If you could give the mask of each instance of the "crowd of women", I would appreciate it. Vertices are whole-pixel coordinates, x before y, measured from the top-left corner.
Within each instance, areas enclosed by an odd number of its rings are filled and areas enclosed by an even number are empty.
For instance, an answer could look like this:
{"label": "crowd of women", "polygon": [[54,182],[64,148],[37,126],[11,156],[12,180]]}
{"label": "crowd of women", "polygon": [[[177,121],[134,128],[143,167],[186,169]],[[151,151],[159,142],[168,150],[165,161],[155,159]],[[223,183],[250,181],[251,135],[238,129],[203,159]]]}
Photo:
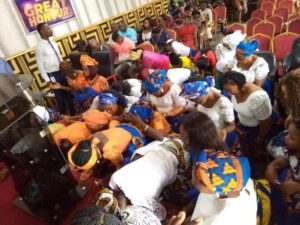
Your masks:
{"label": "crowd of women", "polygon": [[[300,176],[299,172],[300,146],[300,71],[296,69],[289,72],[277,84],[278,94],[274,100],[274,82],[268,77],[269,66],[265,59],[254,54],[259,47],[259,41],[248,41],[246,35],[239,31],[226,31],[222,40],[214,49],[202,49],[203,41],[211,39],[210,21],[211,13],[206,3],[201,3],[200,10],[186,6],[179,17],[185,21],[178,29],[179,40],[170,39],[165,29],[174,25],[174,17],[164,15],[161,22],[154,23],[149,17],[144,20],[143,28],[139,34],[122,22],[115,29],[108,46],[102,46],[94,40],[87,43],[83,41],[77,43],[77,50],[82,53],[80,60],[83,71],[74,70],[69,62],[63,61],[60,66],[60,71],[66,76],[67,86],[52,82],[51,88],[60,89],[72,93],[77,107],[77,115],[63,117],[63,125],[58,121],[49,126],[55,141],[62,149],[72,170],[80,172],[80,180],[86,180],[92,176],[100,179],[99,191],[91,204],[77,213],[71,221],[71,225],[104,224],[163,224],[244,225],[267,224],[274,222],[279,225],[287,225],[300,224]],[[107,48],[116,58],[118,80],[110,83],[98,73],[98,62],[91,57],[90,51]],[[155,45],[156,52],[136,48],[136,44],[150,42]],[[288,115],[286,121],[283,113],[279,114],[275,106],[280,105],[284,106]],[[104,183],[104,177],[110,180]]]}

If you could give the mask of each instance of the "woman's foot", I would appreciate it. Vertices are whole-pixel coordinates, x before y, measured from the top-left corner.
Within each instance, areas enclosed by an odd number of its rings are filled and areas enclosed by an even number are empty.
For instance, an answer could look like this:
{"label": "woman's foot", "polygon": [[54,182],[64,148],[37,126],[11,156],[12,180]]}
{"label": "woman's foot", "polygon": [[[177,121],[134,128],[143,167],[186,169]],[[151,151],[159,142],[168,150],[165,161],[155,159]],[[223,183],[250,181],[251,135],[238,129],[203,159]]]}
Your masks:
{"label": "woman's foot", "polygon": [[9,174],[9,170],[6,168],[2,168],[0,171],[0,182],[1,182],[6,179]]}
{"label": "woman's foot", "polygon": [[85,181],[89,178],[90,178],[93,173],[93,170],[91,169],[87,170],[86,170],[82,172],[81,173],[79,178],[81,181]]}

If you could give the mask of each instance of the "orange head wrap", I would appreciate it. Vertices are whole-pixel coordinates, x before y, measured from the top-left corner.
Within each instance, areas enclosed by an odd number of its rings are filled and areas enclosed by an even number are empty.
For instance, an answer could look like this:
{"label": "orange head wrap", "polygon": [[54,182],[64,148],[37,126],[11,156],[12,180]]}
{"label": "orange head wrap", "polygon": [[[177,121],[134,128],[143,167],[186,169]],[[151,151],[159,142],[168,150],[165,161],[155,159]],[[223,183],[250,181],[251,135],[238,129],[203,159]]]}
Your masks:
{"label": "orange head wrap", "polygon": [[96,66],[98,65],[98,61],[86,54],[82,54],[80,58],[80,62],[82,66]]}
{"label": "orange head wrap", "polygon": [[111,119],[111,115],[110,114],[106,112],[102,112],[96,109],[89,109],[83,116],[83,118],[87,126],[108,125]]}

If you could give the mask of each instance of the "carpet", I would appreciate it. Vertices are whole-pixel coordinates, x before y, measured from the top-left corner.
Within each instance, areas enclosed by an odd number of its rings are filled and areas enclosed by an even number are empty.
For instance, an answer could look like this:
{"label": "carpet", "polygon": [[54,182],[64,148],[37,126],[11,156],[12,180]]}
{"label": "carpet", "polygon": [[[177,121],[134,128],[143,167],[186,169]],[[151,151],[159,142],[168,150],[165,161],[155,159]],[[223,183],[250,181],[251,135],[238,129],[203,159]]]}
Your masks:
{"label": "carpet", "polygon": [[[4,181],[0,182],[0,216],[1,220],[0,224],[3,225],[47,225],[42,220],[31,215],[19,208],[11,204],[18,195],[18,194],[14,186],[14,182],[13,181],[12,176],[9,175]],[[98,188],[95,184],[95,179],[91,178],[86,182],[90,187],[90,189],[85,197],[71,210],[69,214],[67,214],[65,218],[60,225],[68,225],[72,217],[76,211],[84,206],[89,204],[91,202],[94,195]],[[4,168],[1,165],[0,168]]]}

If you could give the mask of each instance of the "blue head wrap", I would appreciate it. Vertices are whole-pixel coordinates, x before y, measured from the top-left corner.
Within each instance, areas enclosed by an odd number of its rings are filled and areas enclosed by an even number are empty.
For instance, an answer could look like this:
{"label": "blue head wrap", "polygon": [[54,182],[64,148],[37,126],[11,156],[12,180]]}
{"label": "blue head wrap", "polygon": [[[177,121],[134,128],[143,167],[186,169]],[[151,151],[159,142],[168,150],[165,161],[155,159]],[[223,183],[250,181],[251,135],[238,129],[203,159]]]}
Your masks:
{"label": "blue head wrap", "polygon": [[255,40],[251,40],[253,41],[241,41],[237,46],[237,48],[243,50],[244,52],[244,56],[248,57],[249,56],[258,48],[259,44],[259,42]]}
{"label": "blue head wrap", "polygon": [[146,90],[150,93],[154,93],[159,91],[162,87],[165,80],[167,76],[167,72],[162,70],[156,70],[148,76],[145,82],[145,86]]}
{"label": "blue head wrap", "polygon": [[118,100],[118,98],[111,93],[109,93],[103,92],[105,93],[100,93],[98,97],[99,101],[99,104],[103,106],[117,104]]}
{"label": "blue head wrap", "polygon": [[191,99],[203,96],[208,94],[209,89],[214,86],[214,79],[212,76],[208,76],[207,78],[206,76],[206,81],[197,81],[186,83],[183,86],[183,88],[182,95],[186,97]]}
{"label": "blue head wrap", "polygon": [[132,105],[129,112],[136,115],[139,115],[144,122],[147,123],[148,123],[151,118],[152,118],[153,114],[153,110],[150,106],[146,105],[143,105],[135,104],[133,105]]}
{"label": "blue head wrap", "polygon": [[230,192],[237,191],[241,191],[246,185],[250,177],[250,165],[247,157],[233,156],[228,153],[221,151],[214,152],[209,154],[206,150],[202,150],[199,155],[196,164],[196,175],[197,179],[201,180],[207,188],[213,191],[214,193],[222,195]]}
{"label": "blue head wrap", "polygon": [[87,87],[86,89],[85,87],[83,91],[77,91],[73,94],[74,98],[74,99],[77,103],[82,104],[86,101],[92,98],[93,98],[99,94],[99,93],[92,88],[91,87]]}

